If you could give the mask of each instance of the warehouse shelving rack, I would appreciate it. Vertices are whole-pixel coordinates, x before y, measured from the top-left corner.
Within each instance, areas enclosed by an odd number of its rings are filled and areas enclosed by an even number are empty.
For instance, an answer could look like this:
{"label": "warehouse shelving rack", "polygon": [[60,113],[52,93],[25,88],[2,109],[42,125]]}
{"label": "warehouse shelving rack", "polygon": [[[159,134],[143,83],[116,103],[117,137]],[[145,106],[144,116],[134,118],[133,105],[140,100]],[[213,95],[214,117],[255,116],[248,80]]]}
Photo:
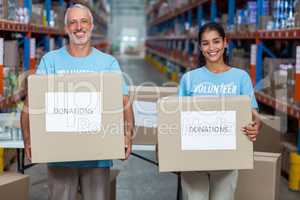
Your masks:
{"label": "warehouse shelving rack", "polygon": [[[174,21],[178,20],[183,23],[188,23],[191,27],[193,23],[193,10],[196,10],[196,20],[197,26],[201,26],[203,21],[204,9],[204,4],[209,4],[210,10],[210,20],[215,22],[217,14],[217,1],[213,0],[194,0],[183,6],[154,20],[148,22],[148,36],[146,42],[146,60],[153,64],[164,73],[166,70],[165,62],[171,62],[179,66],[181,71],[185,72],[196,67],[191,58],[195,60],[197,56],[191,48],[191,44],[197,40],[197,35],[161,36],[156,34],[173,26],[174,26]],[[264,50],[270,57],[275,57],[272,53],[264,44],[265,40],[300,40],[300,28],[289,29],[269,31],[258,29],[259,25],[257,20],[256,27],[258,31],[250,32],[229,32],[227,33],[229,56],[234,46],[234,41],[239,40],[249,40],[256,44],[256,62],[250,66],[250,75],[257,91],[255,93],[257,100],[261,103],[269,106],[276,110],[280,111],[298,120],[298,137],[297,146],[298,154],[300,154],[300,108],[297,104],[284,102],[262,92],[261,87],[258,83],[263,79],[263,54]],[[227,0],[227,8],[228,16],[227,25],[230,26],[234,24],[234,19],[236,4],[236,0]],[[299,102],[300,100],[300,74],[295,74],[295,100]],[[257,19],[262,16],[263,0],[257,0]],[[160,1],[149,10],[148,14],[157,10],[159,6],[163,1]],[[187,42],[189,43],[188,50],[185,46],[183,51],[182,49],[182,43]],[[159,63],[156,58],[162,59],[165,61]],[[172,80],[178,81],[178,76]]]}

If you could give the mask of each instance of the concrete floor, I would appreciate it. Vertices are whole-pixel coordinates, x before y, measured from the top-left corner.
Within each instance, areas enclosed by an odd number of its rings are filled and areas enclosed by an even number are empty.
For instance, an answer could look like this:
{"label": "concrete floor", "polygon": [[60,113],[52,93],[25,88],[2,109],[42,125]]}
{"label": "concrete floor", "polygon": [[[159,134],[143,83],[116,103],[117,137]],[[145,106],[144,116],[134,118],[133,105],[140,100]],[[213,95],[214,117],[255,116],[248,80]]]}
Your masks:
{"label": "concrete floor", "polygon": [[[114,161],[114,168],[120,169],[122,173],[118,176],[117,189],[117,200],[176,200],[177,178],[174,174],[168,173],[158,173],[157,167],[138,158],[131,156],[128,161]],[[145,63],[143,59],[136,58],[132,59],[124,58],[119,59],[121,66],[125,72],[131,76],[132,82],[136,85],[141,84],[146,80],[154,83],[158,85],[162,85],[168,81],[164,76],[160,74],[157,70]],[[28,169],[25,173],[30,175],[31,179],[31,185],[30,200],[47,200],[47,181],[46,166],[41,164]],[[300,200],[300,192],[292,192],[287,189],[287,181],[282,177],[280,185],[280,196],[279,200]],[[138,151],[138,153],[150,159],[154,159],[154,152]]]}

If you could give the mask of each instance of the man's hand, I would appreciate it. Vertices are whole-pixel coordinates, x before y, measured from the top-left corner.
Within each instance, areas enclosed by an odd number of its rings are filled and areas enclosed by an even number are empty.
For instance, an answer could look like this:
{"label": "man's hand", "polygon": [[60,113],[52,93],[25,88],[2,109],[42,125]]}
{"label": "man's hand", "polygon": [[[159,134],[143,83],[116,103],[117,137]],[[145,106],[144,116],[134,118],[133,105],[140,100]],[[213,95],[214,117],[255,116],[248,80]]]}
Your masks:
{"label": "man's hand", "polygon": [[24,146],[25,150],[25,154],[27,158],[27,159],[31,161],[31,157],[32,159],[31,154],[31,145],[29,144],[25,144]]}
{"label": "man's hand", "polygon": [[125,136],[125,159],[126,161],[129,157],[132,151],[132,137],[130,133],[126,133]]}

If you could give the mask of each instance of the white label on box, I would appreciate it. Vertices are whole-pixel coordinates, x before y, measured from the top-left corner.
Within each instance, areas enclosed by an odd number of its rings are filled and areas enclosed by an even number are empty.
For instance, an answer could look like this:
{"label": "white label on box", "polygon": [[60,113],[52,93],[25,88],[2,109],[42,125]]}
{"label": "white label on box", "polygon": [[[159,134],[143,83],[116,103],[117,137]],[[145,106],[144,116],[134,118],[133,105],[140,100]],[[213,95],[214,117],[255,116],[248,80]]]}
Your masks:
{"label": "white label on box", "polygon": [[101,94],[98,92],[49,92],[45,94],[45,108],[46,132],[82,132],[86,133],[91,132],[97,132],[101,130],[101,117],[102,109]]}
{"label": "white label on box", "polygon": [[156,103],[152,102],[140,101],[134,101],[133,104],[134,117],[135,121],[135,126],[151,128],[153,128],[157,127],[157,112]]}
{"label": "white label on box", "polygon": [[197,112],[191,111],[181,112],[181,142],[182,150],[236,150],[236,111],[201,111]]}

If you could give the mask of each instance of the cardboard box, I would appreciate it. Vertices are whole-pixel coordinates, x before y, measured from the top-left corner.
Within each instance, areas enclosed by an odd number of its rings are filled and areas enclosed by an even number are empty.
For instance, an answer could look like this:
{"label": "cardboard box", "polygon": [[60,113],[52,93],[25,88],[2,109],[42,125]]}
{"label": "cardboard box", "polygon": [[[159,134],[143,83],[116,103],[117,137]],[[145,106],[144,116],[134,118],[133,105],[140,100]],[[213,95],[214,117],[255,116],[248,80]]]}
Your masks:
{"label": "cardboard box", "polygon": [[29,176],[17,173],[9,172],[3,172],[5,173],[0,174],[0,195],[1,199],[6,200],[29,200]]}
{"label": "cardboard box", "polygon": [[241,130],[241,127],[251,122],[251,110],[249,96],[232,96],[230,97],[167,97],[159,100],[158,107],[158,143],[159,169],[161,172],[174,171],[194,171],[244,169],[253,169],[253,144]]}
{"label": "cardboard box", "polygon": [[281,118],[277,116],[261,114],[259,116],[262,126],[259,134],[256,141],[253,144],[254,151],[268,152],[279,153],[281,152]]}
{"label": "cardboard box", "polygon": [[279,190],[280,176],[280,169],[281,159],[280,154],[274,153],[270,153],[254,152],[254,170],[240,170],[239,173],[235,199],[238,200],[278,200],[279,196],[278,194]]}
{"label": "cardboard box", "polygon": [[123,96],[121,90],[122,79],[120,75],[116,73],[76,73],[78,74],[60,75],[31,75],[28,79],[28,91],[30,114],[30,122],[32,157],[32,163],[69,161],[92,160],[121,159],[125,157],[123,110]]}
{"label": "cardboard box", "polygon": [[133,103],[133,107],[135,120],[135,124],[133,144],[148,145],[152,145],[157,144],[157,113],[156,104],[158,99],[163,97],[170,96],[177,96],[177,87],[161,87],[131,86],[129,89],[129,97]]}
{"label": "cardboard box", "polygon": [[295,59],[278,58],[267,58],[267,56],[264,60],[264,77],[268,76],[273,76],[273,73],[278,70],[280,69],[280,65],[283,64],[291,64],[295,63]]}
{"label": "cardboard box", "polygon": [[43,24],[43,16],[44,8],[44,4],[40,4],[37,3],[33,4],[32,3],[32,8],[31,23],[41,25]]}
{"label": "cardboard box", "polygon": [[267,29],[267,24],[271,21],[273,21],[273,17],[271,16],[261,16],[259,20],[259,28],[262,29]]}

